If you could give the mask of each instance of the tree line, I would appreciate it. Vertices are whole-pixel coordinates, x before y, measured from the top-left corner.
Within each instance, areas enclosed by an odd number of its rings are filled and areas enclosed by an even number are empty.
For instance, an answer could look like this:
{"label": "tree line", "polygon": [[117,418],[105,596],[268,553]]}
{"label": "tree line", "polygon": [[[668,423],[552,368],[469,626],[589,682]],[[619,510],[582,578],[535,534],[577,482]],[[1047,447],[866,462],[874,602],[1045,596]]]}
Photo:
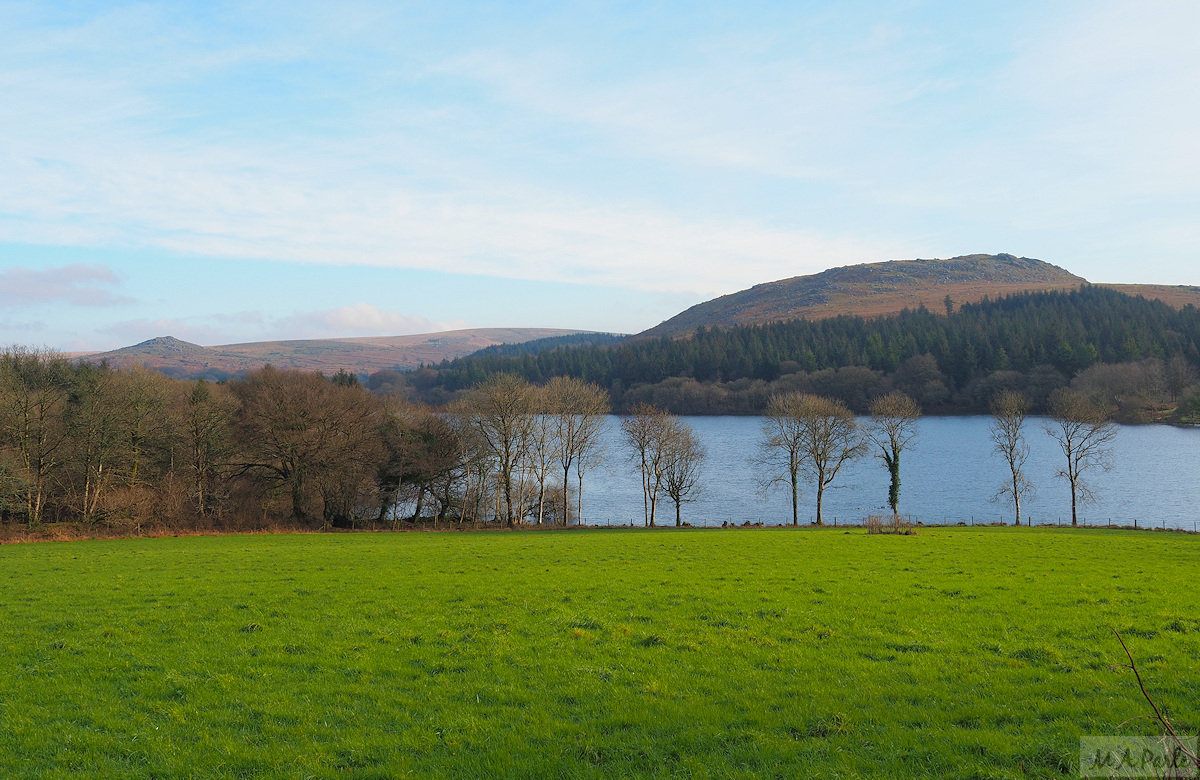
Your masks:
{"label": "tree line", "polygon": [[[917,436],[917,422],[922,413],[918,402],[901,392],[894,391],[872,400],[868,421],[861,425],[853,412],[838,400],[795,392],[772,397],[766,412],[759,460],[764,485],[783,482],[791,489],[792,525],[799,524],[800,476],[805,476],[815,488],[815,524],[823,525],[822,507],[824,493],[846,463],[873,452],[889,474],[887,503],[892,512],[892,526],[900,531],[901,455]],[[1078,504],[1094,499],[1086,478],[1089,471],[1109,468],[1116,428],[1106,405],[1068,388],[1058,388],[1051,394],[1046,432],[1059,446],[1064,458],[1055,474],[1069,483],[1072,526],[1078,526]],[[1000,484],[994,498],[1012,501],[1014,526],[1021,523],[1021,500],[1032,492],[1033,485],[1024,468],[1030,451],[1026,439],[1026,422],[1031,406],[1028,397],[1007,388],[994,396],[990,405],[992,421],[988,429],[994,451],[1003,458],[1010,474]]]}
{"label": "tree line", "polygon": [[1053,390],[1073,385],[1086,394],[1103,394],[1124,420],[1200,419],[1200,389],[1196,385],[1196,370],[1200,363],[1200,311],[1190,305],[1179,311],[1163,303],[1087,285],[1070,292],[1023,293],[956,307],[949,301],[945,315],[921,308],[882,318],[844,316],[818,321],[801,320],[754,326],[700,329],[689,338],[628,339],[619,343],[553,347],[523,354],[485,352],[421,369],[408,376],[386,375],[413,396],[432,403],[447,402],[494,373],[512,373],[538,384],[556,376],[570,376],[605,387],[619,411],[644,402],[680,414],[762,414],[770,397],[796,391],[838,399],[858,414],[866,413],[873,399],[894,390],[906,393],[930,413],[986,413],[995,394],[1008,389],[1027,396],[1035,412],[1046,413]]}
{"label": "tree line", "polygon": [[[443,524],[558,525],[585,522],[584,479],[606,456],[600,438],[611,404],[603,387],[574,378],[557,376],[538,386],[514,374],[494,374],[473,387],[452,404],[439,409],[370,391],[354,377],[264,368],[227,383],[175,380],[145,369],[117,369],[73,361],[55,353],[14,347],[0,355],[0,523],[35,528],[58,522],[128,531],[143,527],[234,530],[267,527],[334,528],[395,527],[430,521]],[[791,490],[792,524],[798,524],[802,482],[815,487],[816,523],[823,524],[822,498],[845,464],[873,452],[890,475],[888,501],[896,527],[900,527],[901,456],[914,438],[922,407],[913,397],[894,390],[872,398],[865,424],[839,399],[797,391],[773,395],[766,405],[758,470],[766,484],[783,481]],[[641,474],[646,526],[658,525],[660,502],[673,503],[675,525],[683,524],[682,508],[699,491],[706,451],[687,422],[661,408],[640,402],[622,416],[621,433],[632,468]],[[1071,485],[1073,524],[1077,502],[1089,499],[1086,472],[1106,464],[1114,432],[1107,405],[1073,390],[1058,387],[1049,400],[1052,433],[1064,455],[1059,475]],[[1025,474],[1025,423],[1032,402],[1019,392],[1006,388],[992,397],[992,440],[1011,471],[998,493],[1013,502],[1016,523],[1031,485]]]}
{"label": "tree line", "polygon": [[267,367],[226,383],[175,380],[144,368],[118,369],[71,360],[53,352],[14,347],[0,354],[0,524],[39,528],[56,522],[124,530],[151,527],[234,530],[275,526],[309,528],[392,526],[428,517],[447,522],[562,523],[581,517],[584,477],[598,461],[598,432],[610,405],[603,390],[575,379],[559,378],[538,387],[508,374],[491,377],[449,408],[437,410],[399,397],[374,394],[345,372],[332,376]]}

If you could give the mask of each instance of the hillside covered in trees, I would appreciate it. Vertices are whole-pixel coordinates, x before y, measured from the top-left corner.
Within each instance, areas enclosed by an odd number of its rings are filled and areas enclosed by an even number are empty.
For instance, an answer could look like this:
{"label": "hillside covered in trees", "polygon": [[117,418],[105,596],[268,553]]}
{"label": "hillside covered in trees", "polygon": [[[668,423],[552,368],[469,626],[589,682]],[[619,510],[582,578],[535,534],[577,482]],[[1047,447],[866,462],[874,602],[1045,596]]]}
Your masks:
{"label": "hillside covered in trees", "polygon": [[537,384],[556,376],[572,376],[608,389],[617,410],[646,401],[680,414],[760,413],[774,393],[800,390],[840,399],[856,412],[865,412],[872,398],[897,388],[917,399],[927,413],[982,413],[998,390],[1011,389],[1024,393],[1039,411],[1052,390],[1069,384],[1107,400],[1125,420],[1187,417],[1198,401],[1187,394],[1200,364],[1200,311],[1193,306],[1179,308],[1087,284],[1077,290],[1021,293],[959,306],[949,301],[944,312],[910,308],[894,316],[871,318],[848,316],[724,328],[700,328],[688,338],[631,339],[609,346],[556,347],[532,354],[480,353],[419,370],[405,378],[411,393],[426,402],[443,403],[495,372],[513,373]]}

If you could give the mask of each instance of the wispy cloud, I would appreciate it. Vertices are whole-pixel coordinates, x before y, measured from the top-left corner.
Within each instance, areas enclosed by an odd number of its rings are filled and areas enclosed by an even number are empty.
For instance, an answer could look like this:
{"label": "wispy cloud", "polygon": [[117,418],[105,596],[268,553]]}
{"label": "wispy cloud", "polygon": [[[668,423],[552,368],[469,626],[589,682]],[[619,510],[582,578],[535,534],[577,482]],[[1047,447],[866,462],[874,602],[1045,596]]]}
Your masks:
{"label": "wispy cloud", "polygon": [[[552,181],[538,155],[503,126],[489,130],[493,110],[444,97],[363,99],[354,103],[338,125],[282,114],[274,118],[248,105],[187,106],[162,95],[192,81],[202,85],[245,67],[251,75],[290,61],[308,63],[318,55],[308,37],[286,30],[253,46],[230,40],[223,51],[168,32],[172,57],[142,53],[165,68],[137,68],[135,57],[121,53],[123,40],[154,40],[166,22],[147,11],[124,10],[51,38],[93,68],[81,68],[48,45],[20,44],[30,63],[7,71],[0,123],[6,153],[0,153],[0,207],[10,216],[0,224],[0,240],[76,245],[151,247],[195,254],[331,264],[349,263],[616,285],[638,289],[716,294],[771,276],[820,269],[830,264],[888,257],[908,248],[889,240],[768,224],[748,216],[692,213],[646,196],[615,200],[583,181]],[[546,86],[542,99],[561,103],[560,112],[616,135],[647,138],[649,153],[715,159],[760,170],[776,167],[806,168],[816,164],[787,152],[828,143],[859,116],[857,89],[833,73],[799,79],[784,63],[759,72],[741,69],[706,90],[684,73],[666,73],[633,90],[620,80],[567,100],[575,85],[566,79]],[[487,65],[460,65],[456,75],[430,53],[426,65],[371,88],[394,92],[475,89]],[[511,57],[509,66],[491,62],[505,81],[487,84],[497,101],[528,111],[534,97],[513,90],[534,68]],[[836,100],[844,109],[840,126],[801,120],[797,106]],[[515,179],[490,148],[497,140],[540,170],[527,180]],[[770,124],[733,118],[776,115]],[[745,90],[744,83],[776,84]]]}
{"label": "wispy cloud", "polygon": [[97,329],[97,333],[107,337],[105,341],[97,339],[93,342],[96,349],[112,349],[136,344],[149,339],[161,336],[172,336],[181,340],[205,346],[226,343],[235,340],[230,337],[233,331],[227,325],[204,318],[187,318],[183,319],[163,318],[138,318],[117,322]]}
{"label": "wispy cloud", "polygon": [[[202,13],[133,5],[46,15],[33,6],[0,7],[0,241],[87,247],[159,249],[186,255],[437,270],[520,279],[555,280],[708,297],[763,281],[850,263],[971,251],[1011,251],[1065,263],[1125,245],[1168,258],[1194,252],[1194,215],[1200,203],[1200,149],[1190,136],[1200,117],[1200,57],[1190,35],[1200,24],[1196,3],[1016,4],[962,9],[897,2],[873,4],[871,12],[708,5],[691,9],[469,10],[452,2],[420,10],[364,1],[348,6],[228,6]],[[254,333],[265,335],[277,324],[388,333],[426,326],[408,315],[350,307],[301,316],[268,312]],[[120,301],[112,283],[94,279],[71,300]],[[190,324],[215,339],[228,324]]]}
{"label": "wispy cloud", "polygon": [[5,319],[0,319],[0,330],[23,333],[36,333],[44,330],[47,323],[40,321],[23,320]]}
{"label": "wispy cloud", "polygon": [[1195,142],[1195,128],[1200,122],[1200,105],[1193,97],[1200,93],[1200,55],[1193,32],[1200,27],[1200,4],[1189,2],[1154,2],[1138,5],[1111,1],[1085,4],[1083,12],[1059,18],[1058,23],[1034,34],[1010,66],[999,74],[999,84],[1035,107],[1043,121],[1032,139],[1039,143],[1030,150],[1040,158],[1060,163],[1055,168],[1089,204],[1099,195],[1111,194],[1111,184],[1118,181],[1128,197],[1196,195],[1200,176],[1200,153]]}
{"label": "wispy cloud", "polygon": [[712,168],[728,168],[761,176],[820,181],[836,176],[844,156],[871,134],[889,110],[911,98],[914,88],[901,82],[902,57],[889,57],[876,49],[867,33],[848,51],[804,54],[781,30],[752,40],[716,38],[693,41],[682,62],[614,77],[594,74],[595,65],[564,49],[518,52],[500,48],[474,51],[439,64],[439,70],[487,87],[497,98],[544,117],[588,127],[603,141],[627,155]]}
{"label": "wispy cloud", "polygon": [[106,266],[74,264],[63,266],[40,269],[16,267],[0,270],[0,306],[20,306],[51,302],[64,302],[76,306],[98,307],[119,305],[134,302],[131,298],[118,294],[109,288],[120,285],[120,277]]}
{"label": "wispy cloud", "polygon": [[237,312],[217,315],[182,318],[140,318],[124,320],[97,330],[108,338],[102,348],[112,348],[131,345],[159,336],[170,336],[206,346],[258,341],[406,335],[437,332],[469,327],[465,321],[435,322],[423,316],[382,309],[367,303],[359,303],[330,309],[295,313],[281,317],[268,316],[262,312]]}

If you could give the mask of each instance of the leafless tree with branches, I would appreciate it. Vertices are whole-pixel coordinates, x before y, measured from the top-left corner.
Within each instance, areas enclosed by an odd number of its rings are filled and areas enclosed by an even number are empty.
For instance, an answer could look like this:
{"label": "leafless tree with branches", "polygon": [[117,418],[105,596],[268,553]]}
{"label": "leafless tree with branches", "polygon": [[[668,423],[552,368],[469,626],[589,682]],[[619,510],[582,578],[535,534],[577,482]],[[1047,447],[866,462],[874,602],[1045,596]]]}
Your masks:
{"label": "leafless tree with branches", "polygon": [[582,523],[582,490],[583,476],[596,458],[599,437],[604,425],[604,416],[609,412],[609,397],[601,387],[570,377],[555,377],[546,384],[543,397],[557,444],[556,453],[563,472],[563,490],[562,523],[567,524],[569,516],[569,498],[568,481],[571,468],[575,469],[577,481],[577,520]]}
{"label": "leafless tree with branches", "polygon": [[1086,471],[1097,468],[1104,470],[1111,468],[1111,445],[1117,435],[1117,429],[1104,406],[1068,389],[1060,388],[1052,393],[1049,400],[1051,421],[1046,428],[1048,434],[1058,442],[1065,458],[1065,465],[1056,474],[1069,482],[1071,492],[1071,515],[1073,528],[1078,525],[1078,503],[1094,500],[1094,494],[1083,478]]}
{"label": "leafless tree with branches", "polygon": [[706,451],[691,427],[682,421],[675,419],[668,433],[669,438],[665,445],[666,455],[666,463],[663,473],[663,489],[673,502],[675,509],[675,526],[681,526],[681,505],[693,499],[701,484],[701,467],[706,455]]}
{"label": "leafless tree with branches", "polygon": [[1011,498],[1014,508],[1014,525],[1019,525],[1021,516],[1021,499],[1033,492],[1033,486],[1025,474],[1024,467],[1030,451],[1024,437],[1023,427],[1030,405],[1028,399],[1022,394],[1013,390],[1004,390],[997,394],[991,403],[993,419],[989,429],[990,437],[994,445],[993,449],[1004,458],[1010,469],[1010,478],[1002,484],[997,496]]}

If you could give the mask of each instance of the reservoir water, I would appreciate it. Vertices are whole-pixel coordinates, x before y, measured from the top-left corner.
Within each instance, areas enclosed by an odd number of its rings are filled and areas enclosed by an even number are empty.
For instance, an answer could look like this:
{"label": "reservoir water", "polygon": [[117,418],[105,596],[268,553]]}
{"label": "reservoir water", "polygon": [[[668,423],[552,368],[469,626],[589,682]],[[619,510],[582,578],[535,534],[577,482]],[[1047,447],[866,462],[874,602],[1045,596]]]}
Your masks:
{"label": "reservoir water", "polygon": [[[1080,505],[1080,523],[1174,527],[1192,530],[1200,523],[1200,429],[1153,425],[1120,427],[1112,449],[1111,470],[1093,470],[1084,475],[1097,501]],[[912,445],[902,453],[900,513],[926,524],[1012,522],[1012,504],[1007,498],[991,501],[1008,473],[1007,463],[993,449],[988,430],[991,417],[923,417]],[[707,448],[701,489],[693,503],[683,505],[683,522],[709,526],[748,521],[780,526],[791,521],[790,491],[785,484],[764,491],[760,486],[763,469],[753,463],[763,435],[761,417],[684,417]],[[583,520],[588,525],[642,525],[644,513],[638,468],[621,436],[618,417],[609,417],[603,436],[604,461],[584,477]],[[1022,501],[1022,523],[1031,518],[1033,524],[1070,523],[1070,492],[1066,481],[1055,474],[1066,463],[1058,444],[1045,432],[1046,420],[1031,418],[1026,422],[1025,435],[1031,451],[1025,470],[1036,492]],[[887,506],[888,475],[881,461],[873,454],[847,465],[826,493],[823,510],[824,522],[860,523],[870,514],[891,514]],[[801,524],[815,518],[815,489],[805,481],[800,498]],[[659,525],[674,524],[674,506],[664,495],[656,517]]]}

